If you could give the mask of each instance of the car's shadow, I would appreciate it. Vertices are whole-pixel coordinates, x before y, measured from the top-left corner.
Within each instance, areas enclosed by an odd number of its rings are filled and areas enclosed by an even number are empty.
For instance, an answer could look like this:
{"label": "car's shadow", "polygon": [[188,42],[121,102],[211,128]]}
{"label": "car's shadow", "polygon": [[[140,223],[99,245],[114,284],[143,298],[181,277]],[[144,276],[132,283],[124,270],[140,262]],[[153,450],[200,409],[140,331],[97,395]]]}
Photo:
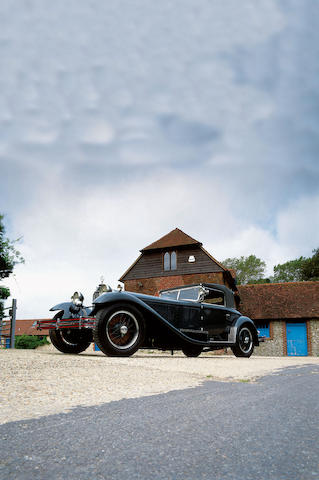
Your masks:
{"label": "car's shadow", "polygon": [[96,352],[87,353],[83,352],[79,354],[65,354],[61,352],[57,351],[45,351],[40,353],[52,355],[66,355],[69,357],[78,357],[78,356],[91,358],[95,357],[104,358],[130,358],[151,359],[184,358],[188,358],[193,359],[198,358],[207,360],[222,358],[227,358],[232,359],[237,358],[233,355],[226,355],[228,354],[220,355],[210,355],[208,356],[204,354],[197,357],[188,357],[180,353],[174,353],[173,355],[169,353],[165,354],[139,354],[126,357],[114,356],[109,356],[105,355],[101,352],[96,351]]}

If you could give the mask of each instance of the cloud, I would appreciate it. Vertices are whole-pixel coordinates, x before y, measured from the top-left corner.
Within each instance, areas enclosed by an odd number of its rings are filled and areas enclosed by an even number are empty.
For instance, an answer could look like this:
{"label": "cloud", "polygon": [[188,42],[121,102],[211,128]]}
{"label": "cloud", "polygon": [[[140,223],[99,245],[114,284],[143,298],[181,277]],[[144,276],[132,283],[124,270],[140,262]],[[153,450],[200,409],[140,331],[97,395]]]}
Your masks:
{"label": "cloud", "polygon": [[218,131],[212,126],[197,122],[186,120],[179,118],[175,115],[164,115],[158,119],[163,132],[163,137],[174,143],[187,142],[187,144],[198,144],[202,147],[204,143],[215,141],[220,136]]}
{"label": "cloud", "polygon": [[86,127],[83,137],[83,143],[86,143],[96,145],[104,145],[110,143],[114,138],[114,131],[112,127],[103,121],[95,121],[90,123],[92,124]]}
{"label": "cloud", "polygon": [[278,241],[283,245],[291,252],[292,257],[305,256],[311,256],[312,250],[319,247],[319,217],[317,213],[319,210],[319,194],[312,196],[306,196],[293,202],[284,210],[279,212],[277,220],[277,229]]}

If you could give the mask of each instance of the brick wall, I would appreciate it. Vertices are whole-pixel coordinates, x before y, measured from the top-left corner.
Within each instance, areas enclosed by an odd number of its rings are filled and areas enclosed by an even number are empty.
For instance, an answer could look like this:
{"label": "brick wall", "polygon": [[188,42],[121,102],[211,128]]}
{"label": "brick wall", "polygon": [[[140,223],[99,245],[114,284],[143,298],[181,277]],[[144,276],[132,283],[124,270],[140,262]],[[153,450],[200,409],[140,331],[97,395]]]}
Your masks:
{"label": "brick wall", "polygon": [[[193,284],[203,282],[210,283],[225,284],[222,271],[217,273],[192,274],[182,275],[178,275],[167,277],[157,277],[140,279],[128,280],[124,282],[126,291],[138,292],[156,296],[160,290],[171,288],[178,286]],[[227,282],[225,286],[229,286]]]}

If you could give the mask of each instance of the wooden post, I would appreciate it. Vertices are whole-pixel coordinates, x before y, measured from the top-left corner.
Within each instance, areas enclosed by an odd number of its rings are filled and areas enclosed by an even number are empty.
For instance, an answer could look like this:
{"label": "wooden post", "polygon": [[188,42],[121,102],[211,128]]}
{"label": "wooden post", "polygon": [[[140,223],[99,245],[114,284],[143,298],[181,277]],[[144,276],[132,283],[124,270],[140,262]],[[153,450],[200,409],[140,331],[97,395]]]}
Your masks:
{"label": "wooden post", "polygon": [[10,333],[10,348],[15,348],[15,334],[16,316],[17,303],[16,299],[13,299],[12,302],[11,324]]}

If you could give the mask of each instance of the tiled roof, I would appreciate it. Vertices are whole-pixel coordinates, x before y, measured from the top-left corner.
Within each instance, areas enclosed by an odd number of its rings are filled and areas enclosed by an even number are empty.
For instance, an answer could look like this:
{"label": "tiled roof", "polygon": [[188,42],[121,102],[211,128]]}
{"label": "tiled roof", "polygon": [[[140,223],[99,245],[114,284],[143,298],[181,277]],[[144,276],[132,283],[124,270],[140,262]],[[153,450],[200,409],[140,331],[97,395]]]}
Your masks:
{"label": "tiled roof", "polygon": [[16,320],[16,324],[15,333],[17,335],[38,335],[42,336],[44,335],[48,335],[48,330],[43,330],[41,331],[36,329],[36,324],[37,320],[44,320],[42,319],[29,319],[27,320]]}
{"label": "tiled roof", "polygon": [[288,283],[277,283],[246,285],[239,285],[238,290],[240,295],[241,301],[239,309],[242,313],[254,319],[284,319],[319,318],[319,282],[290,282]]}
{"label": "tiled roof", "polygon": [[147,246],[142,249],[141,252],[160,249],[176,247],[182,246],[195,245],[201,246],[202,243],[189,236],[179,229],[176,228],[170,232],[162,237],[158,240]]}

